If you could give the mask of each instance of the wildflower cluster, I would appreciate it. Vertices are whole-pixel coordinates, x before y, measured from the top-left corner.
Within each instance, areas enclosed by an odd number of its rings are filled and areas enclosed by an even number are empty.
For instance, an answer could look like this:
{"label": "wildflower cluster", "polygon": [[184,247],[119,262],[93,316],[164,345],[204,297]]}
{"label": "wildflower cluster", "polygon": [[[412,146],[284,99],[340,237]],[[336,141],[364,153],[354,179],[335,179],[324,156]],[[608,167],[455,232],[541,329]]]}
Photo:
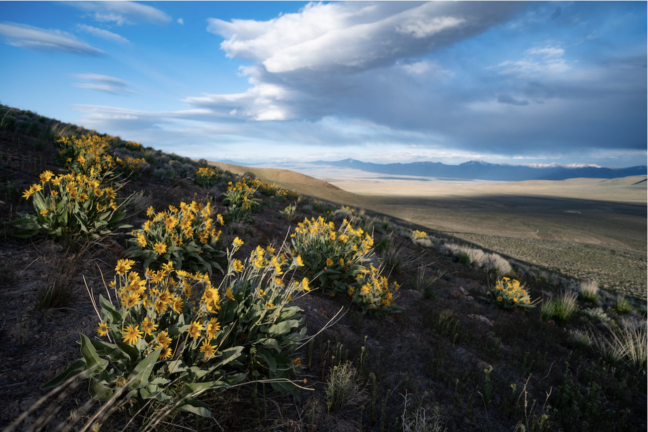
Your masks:
{"label": "wildflower cluster", "polygon": [[373,238],[361,229],[354,229],[345,218],[340,229],[336,231],[335,222],[326,222],[321,216],[317,218],[306,219],[295,228],[295,232],[291,235],[294,254],[301,256],[305,266],[305,274],[310,278],[317,276],[318,285],[324,290],[332,293],[346,292],[349,284],[354,282],[356,277],[364,267],[363,263],[368,260],[367,256],[373,245]]}
{"label": "wildflower cluster", "polygon": [[145,268],[158,268],[164,263],[171,261],[177,269],[186,269],[211,273],[214,267],[222,271],[216,260],[225,255],[218,244],[222,231],[216,228],[224,225],[223,217],[219,214],[212,220],[212,207],[209,202],[203,205],[194,201],[189,204],[182,201],[179,209],[174,206],[169,206],[167,210],[162,212],[156,212],[152,206],[147,211],[148,220],[144,222],[143,227],[130,233],[133,237],[128,241],[132,246],[125,252],[125,256],[142,260]]}
{"label": "wildflower cluster", "polygon": [[216,168],[208,167],[202,167],[197,169],[194,179],[194,183],[199,186],[206,188],[211,188],[219,181],[222,176],[222,172]]}
{"label": "wildflower cluster", "polygon": [[259,192],[264,195],[270,197],[279,197],[288,200],[298,199],[298,195],[295,191],[283,189],[277,185],[264,182],[260,180],[252,180],[246,182],[253,187]]}
{"label": "wildflower cluster", "polygon": [[121,167],[122,172],[123,172],[130,176],[134,174],[140,173],[140,169],[147,161],[143,158],[133,158],[129,156],[124,159],[117,157],[116,156],[115,160],[118,166]]}
{"label": "wildflower cluster", "polygon": [[235,183],[229,182],[228,185],[228,190],[222,195],[224,196],[223,203],[228,206],[228,219],[235,221],[250,221],[252,211],[257,209],[260,204],[258,200],[253,197],[256,189],[249,185],[246,179],[244,178]]}
{"label": "wildflower cluster", "polygon": [[488,299],[493,303],[503,308],[530,308],[534,307],[526,290],[521,287],[519,281],[505,277],[500,280],[498,280],[495,287],[487,292]]}
{"label": "wildflower cluster", "polygon": [[143,146],[141,144],[134,142],[121,142],[121,146],[128,148],[135,151],[141,151],[143,150]]}
{"label": "wildflower cluster", "polygon": [[21,195],[27,199],[33,198],[33,204],[37,215],[28,215],[14,222],[15,226],[25,231],[15,234],[20,237],[30,237],[40,232],[59,237],[80,234],[96,238],[109,233],[118,228],[124,228],[130,225],[119,225],[125,215],[125,207],[129,199],[118,199],[115,188],[107,186],[100,179],[83,174],[54,175],[51,171],[45,171],[40,176],[40,183],[34,184]]}
{"label": "wildflower cluster", "polygon": [[67,169],[72,173],[83,174],[93,177],[101,177],[105,176],[116,166],[113,156],[108,153],[110,146],[110,142],[106,138],[95,135],[85,135],[78,138],[75,136],[60,138],[57,142],[60,149],[58,153]]}
{"label": "wildflower cluster", "polygon": [[414,241],[427,238],[427,233],[422,231],[417,230],[413,230],[411,234],[412,238]]}
{"label": "wildflower cluster", "polygon": [[363,268],[356,278],[357,286],[353,286],[349,287],[347,293],[351,298],[353,302],[359,304],[364,313],[369,311],[377,313],[386,312],[399,312],[403,309],[392,303],[395,293],[400,288],[399,284],[395,281],[390,285],[387,277],[380,275],[380,270],[371,265],[369,269]]}
{"label": "wildflower cluster", "polygon": [[[270,251],[258,248],[244,264],[232,256],[243,242],[237,239],[228,255],[229,265],[225,280],[219,288],[213,286],[207,274],[175,270],[172,262],[165,263],[159,271],[148,269],[144,275],[131,271],[136,262],[130,260],[119,260],[116,267],[116,277],[110,284],[117,300],[117,305],[101,296],[101,319],[96,334],[109,340],[92,340],[81,334],[81,353],[83,357],[45,387],[56,386],[71,376],[85,371],[91,375],[90,394],[100,400],[107,400],[118,393],[123,385],[130,390],[126,396],[131,403],[131,412],[136,412],[151,398],[163,401],[179,398],[176,408],[208,416],[212,414],[206,409],[195,412],[199,402],[192,399],[199,391],[221,389],[250,377],[272,378],[275,389],[295,393],[296,389],[289,380],[298,369],[300,362],[290,358],[305,333],[299,307],[290,306],[293,297],[303,285],[285,281],[280,277],[285,274]],[[185,382],[181,388],[170,386],[177,379]],[[285,271],[296,268],[297,264],[285,262]]]}
{"label": "wildflower cluster", "polygon": [[392,304],[394,289],[389,288],[387,278],[379,276],[379,271],[372,266],[366,267],[372,253],[373,238],[360,228],[354,229],[345,218],[341,226],[337,231],[334,221],[327,222],[321,217],[306,219],[296,227],[292,236],[293,255],[300,257],[304,265],[303,273],[325,292],[333,296],[337,293],[347,293],[364,311],[396,311]]}

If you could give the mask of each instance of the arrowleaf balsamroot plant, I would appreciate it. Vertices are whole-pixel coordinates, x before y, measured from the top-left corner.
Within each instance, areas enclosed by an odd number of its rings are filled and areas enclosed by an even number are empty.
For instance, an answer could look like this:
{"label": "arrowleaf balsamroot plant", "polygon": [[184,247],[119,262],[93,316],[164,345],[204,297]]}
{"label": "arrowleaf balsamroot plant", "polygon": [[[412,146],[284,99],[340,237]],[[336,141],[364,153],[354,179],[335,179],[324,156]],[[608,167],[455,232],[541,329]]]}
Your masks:
{"label": "arrowleaf balsamroot plant", "polygon": [[197,185],[208,189],[214,186],[220,180],[222,176],[222,172],[216,168],[210,167],[201,167],[196,170],[194,178],[194,183]]}
{"label": "arrowleaf balsamroot plant", "polygon": [[504,278],[497,280],[496,286],[487,292],[487,299],[492,303],[504,309],[510,309],[514,308],[527,309],[535,307],[535,303],[531,302],[530,297],[526,290],[521,287],[519,281],[504,277]]}
{"label": "arrowleaf balsamroot plant", "polygon": [[108,234],[117,229],[131,227],[121,222],[125,215],[125,209],[131,198],[122,199],[118,198],[115,188],[106,186],[100,179],[82,174],[69,174],[56,176],[50,171],[45,171],[40,175],[41,183],[33,185],[23,193],[23,197],[27,199],[32,198],[36,215],[26,215],[12,224],[24,231],[14,234],[19,237],[32,237],[40,232],[57,237],[65,237],[80,235],[95,238]]}
{"label": "arrowleaf balsamroot plant", "polygon": [[400,286],[396,283],[390,284],[387,278],[380,275],[381,271],[372,266],[365,266],[372,254],[373,238],[360,228],[354,229],[345,218],[340,229],[336,230],[334,222],[327,222],[321,217],[306,219],[296,227],[292,236],[293,255],[297,255],[303,262],[305,275],[316,283],[327,294],[345,293],[362,308],[363,313],[370,312],[397,312],[401,309],[392,303],[395,293]]}
{"label": "arrowleaf balsamroot plant", "polygon": [[300,368],[300,358],[291,358],[306,332],[300,307],[290,306],[294,296],[303,290],[304,283],[286,279],[286,275],[298,267],[296,262],[279,264],[270,251],[258,247],[244,263],[232,257],[242,243],[239,239],[228,254],[228,271],[220,288],[213,287],[207,274],[175,270],[172,261],[164,265],[159,271],[148,269],[143,276],[131,270],[136,262],[126,259],[119,260],[115,269],[117,276],[110,284],[118,300],[117,305],[100,296],[101,312],[97,334],[107,340],[95,340],[81,334],[81,359],[43,387],[55,387],[72,376],[85,372],[90,378],[89,393],[101,402],[119,396],[129,403],[131,414],[135,414],[151,399],[163,402],[171,401],[177,409],[209,417],[212,413],[195,396],[203,391],[223,389],[250,378],[269,379],[274,389],[300,396],[290,380]]}
{"label": "arrowleaf balsamroot plant", "polygon": [[171,205],[166,211],[156,212],[151,206],[147,211],[148,220],[144,223],[142,228],[132,232],[132,238],[128,241],[132,246],[124,252],[126,257],[142,260],[145,268],[159,268],[165,263],[170,261],[174,264],[174,268],[212,273],[213,268],[223,271],[216,260],[226,255],[220,248],[219,241],[222,231],[216,228],[225,224],[222,215],[217,214],[215,220],[211,218],[212,210],[210,202],[199,204],[194,201],[189,204],[181,201],[179,209]]}
{"label": "arrowleaf balsamroot plant", "polygon": [[224,196],[223,203],[228,206],[228,210],[227,214],[228,220],[235,221],[247,222],[252,219],[251,215],[252,211],[260,207],[260,201],[254,198],[254,196],[256,189],[250,186],[245,178],[243,178],[234,184],[231,182],[228,183],[228,190],[222,195]]}

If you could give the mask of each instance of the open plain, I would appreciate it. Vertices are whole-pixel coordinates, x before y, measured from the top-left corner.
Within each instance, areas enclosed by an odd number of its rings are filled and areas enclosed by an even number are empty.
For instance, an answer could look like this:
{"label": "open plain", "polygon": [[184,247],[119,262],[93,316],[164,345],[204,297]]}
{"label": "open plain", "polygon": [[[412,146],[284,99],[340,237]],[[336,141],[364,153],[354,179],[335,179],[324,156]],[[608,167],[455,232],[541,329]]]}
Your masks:
{"label": "open plain", "polygon": [[240,166],[216,163],[223,168],[242,173],[249,171],[266,181],[272,181],[302,193],[341,204],[355,206],[413,223],[430,230],[438,231],[530,264],[573,278],[595,280],[604,288],[625,293],[642,299],[646,299],[646,191],[646,175],[607,180],[595,179],[573,179],[561,181],[488,182],[379,175],[356,170],[332,169],[296,165],[289,170]]}

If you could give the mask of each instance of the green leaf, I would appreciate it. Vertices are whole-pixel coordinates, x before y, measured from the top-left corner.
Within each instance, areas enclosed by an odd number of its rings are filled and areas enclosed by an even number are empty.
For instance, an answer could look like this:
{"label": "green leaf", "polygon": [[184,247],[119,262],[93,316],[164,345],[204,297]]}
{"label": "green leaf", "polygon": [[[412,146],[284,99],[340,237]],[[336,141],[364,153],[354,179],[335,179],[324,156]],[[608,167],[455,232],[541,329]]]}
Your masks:
{"label": "green leaf", "polygon": [[192,413],[204,417],[211,418],[212,416],[211,411],[209,411],[208,407],[205,403],[191,399],[187,399],[185,405],[180,406],[178,409]]}
{"label": "green leaf", "polygon": [[131,389],[143,387],[148,385],[150,375],[156,362],[163,347],[159,347],[138,364],[132,372],[136,375],[129,386]]}
{"label": "green leaf", "polygon": [[[102,319],[105,321],[111,321],[115,323],[118,323],[122,321],[122,316],[121,312],[117,311],[113,304],[105,298],[100,294],[99,300],[102,308]],[[105,310],[108,314],[103,314]],[[112,320],[107,320],[109,316]]]}
{"label": "green leaf", "polygon": [[258,341],[259,345],[267,349],[271,348],[278,352],[281,352],[281,350],[278,343],[276,339],[266,338],[267,339],[262,339]]}
{"label": "green leaf", "polygon": [[96,367],[103,371],[108,365],[108,360],[102,359],[98,354],[89,338],[81,333],[81,353],[89,369]]}
{"label": "green leaf", "polygon": [[118,348],[123,352],[128,355],[131,361],[134,362],[138,360],[140,352],[136,348],[125,343],[121,340],[119,338],[115,338],[115,342]]}
{"label": "green leaf", "polygon": [[273,355],[269,352],[263,349],[259,349],[258,354],[264,359],[265,359],[270,372],[276,372],[276,361]]}
{"label": "green leaf", "polygon": [[276,324],[268,328],[267,331],[268,335],[277,336],[282,335],[288,333],[293,328],[299,326],[299,320],[288,320],[283,322]]}
{"label": "green leaf", "polygon": [[108,401],[113,395],[113,390],[105,385],[101,384],[95,379],[91,378],[89,386],[89,392],[92,397],[100,401]]}
{"label": "green leaf", "polygon": [[45,389],[57,386],[71,377],[79,374],[86,370],[87,366],[85,360],[80,359],[70,365],[65,371],[42,386],[41,388]]}
{"label": "green leaf", "polygon": [[114,350],[118,350],[117,345],[94,339],[90,339],[91,342],[97,353],[101,356],[110,356]]}
{"label": "green leaf", "polygon": [[188,368],[184,363],[182,360],[173,360],[167,362],[167,365],[169,373],[174,373],[183,372],[188,370]]}
{"label": "green leaf", "polygon": [[164,401],[172,399],[171,397],[163,392],[163,389],[156,385],[150,385],[145,388],[139,390],[141,397],[146,400],[149,399],[155,399],[159,401]]}
{"label": "green leaf", "polygon": [[244,348],[243,346],[237,346],[239,347],[234,347],[221,351],[221,356],[219,364],[218,362],[218,367],[222,366],[238,358],[241,354]]}

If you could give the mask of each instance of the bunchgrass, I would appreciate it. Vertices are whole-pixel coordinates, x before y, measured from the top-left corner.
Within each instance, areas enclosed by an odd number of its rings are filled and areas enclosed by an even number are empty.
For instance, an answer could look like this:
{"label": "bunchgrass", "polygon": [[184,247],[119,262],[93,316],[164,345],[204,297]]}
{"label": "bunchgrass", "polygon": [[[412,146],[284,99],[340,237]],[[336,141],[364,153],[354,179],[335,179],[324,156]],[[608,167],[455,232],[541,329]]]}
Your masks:
{"label": "bunchgrass", "polygon": [[423,293],[425,299],[436,299],[438,295],[438,290],[436,286],[436,281],[438,280],[438,276],[436,277],[429,276],[426,272],[424,267],[419,267],[417,274],[412,283],[412,288],[418,291]]}
{"label": "bunchgrass", "polygon": [[591,303],[595,303],[598,299],[598,293],[599,289],[598,285],[596,281],[588,280],[590,281],[581,281],[580,286],[581,293],[584,300]]}
{"label": "bunchgrass", "polygon": [[626,315],[630,313],[633,309],[632,305],[628,299],[626,299],[624,295],[619,295],[616,299],[614,303],[614,308],[616,312],[622,315]]}
{"label": "bunchgrass", "polygon": [[576,293],[568,291],[564,291],[557,297],[542,304],[541,311],[541,317],[544,321],[548,321],[549,319],[553,319],[558,323],[564,325],[578,312],[577,295]]}
{"label": "bunchgrass", "polygon": [[576,293],[568,291],[563,291],[555,300],[555,306],[554,317],[558,323],[565,324],[578,312],[577,297]]}
{"label": "bunchgrass", "polygon": [[333,411],[348,405],[356,404],[363,399],[363,393],[361,387],[355,382],[356,378],[356,370],[350,362],[346,362],[333,368],[327,381],[326,396],[327,403],[329,410]]}
{"label": "bunchgrass", "polygon": [[549,299],[550,300],[544,300],[542,303],[540,312],[541,314],[541,319],[544,321],[548,321],[552,319],[554,315],[556,307],[555,308],[555,303],[553,300]]}
{"label": "bunchgrass", "polygon": [[589,333],[585,331],[574,329],[575,330],[570,330],[569,335],[569,340],[576,346],[582,348],[588,348],[591,344],[591,337]]}
{"label": "bunchgrass", "polygon": [[592,334],[591,341],[592,345],[602,356],[606,361],[616,363],[624,361],[634,368],[646,370],[647,352],[647,333],[645,323],[638,326],[630,326],[624,325],[620,326],[616,329],[610,331],[610,336],[608,337],[601,333]]}

